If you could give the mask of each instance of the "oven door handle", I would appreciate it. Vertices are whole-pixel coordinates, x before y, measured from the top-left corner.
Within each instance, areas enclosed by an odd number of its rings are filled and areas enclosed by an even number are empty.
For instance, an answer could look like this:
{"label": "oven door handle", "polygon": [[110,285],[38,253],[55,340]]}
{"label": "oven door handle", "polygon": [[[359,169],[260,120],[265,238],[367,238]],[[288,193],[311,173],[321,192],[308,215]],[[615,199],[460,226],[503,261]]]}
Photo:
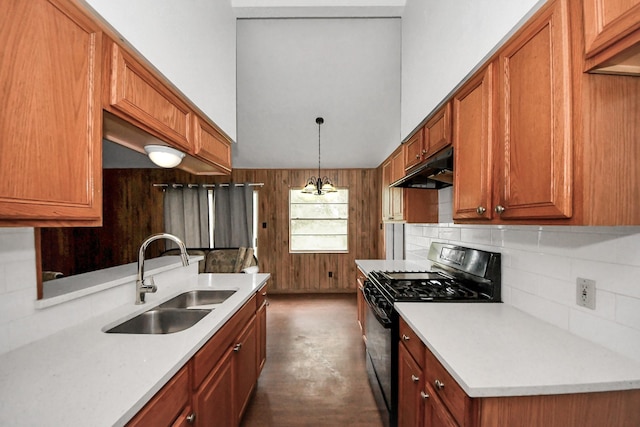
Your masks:
{"label": "oven door handle", "polygon": [[366,298],[365,300],[367,305],[374,315],[380,324],[385,328],[391,327],[391,321],[385,312],[378,307],[375,303]]}

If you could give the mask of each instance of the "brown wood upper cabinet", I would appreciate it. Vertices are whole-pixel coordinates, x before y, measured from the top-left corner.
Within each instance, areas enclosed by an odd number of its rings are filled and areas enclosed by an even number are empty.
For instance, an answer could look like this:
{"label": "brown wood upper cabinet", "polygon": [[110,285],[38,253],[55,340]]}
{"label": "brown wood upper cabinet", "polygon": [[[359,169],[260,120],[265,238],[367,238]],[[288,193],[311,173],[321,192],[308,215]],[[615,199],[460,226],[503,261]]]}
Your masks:
{"label": "brown wood upper cabinet", "polygon": [[640,75],[640,0],[586,0],[582,2],[584,19],[585,53],[587,59],[586,64],[586,69],[601,72],[619,74],[629,74]]}
{"label": "brown wood upper cabinet", "polygon": [[572,92],[567,2],[559,0],[552,2],[511,41],[500,52],[498,58],[498,70],[497,158],[499,174],[496,180],[494,211],[503,219],[550,218],[568,218],[572,216],[573,164],[572,110],[570,103]]}
{"label": "brown wood upper cabinet", "polygon": [[222,136],[220,132],[197,115],[194,115],[194,121],[193,125],[194,135],[195,155],[201,159],[219,167],[222,172],[231,173],[231,147],[229,142]]}
{"label": "brown wood upper cabinet", "polygon": [[568,38],[567,10],[565,1],[552,1],[505,46],[499,51],[497,58],[474,77],[454,96],[455,157],[454,214],[456,219],[537,220],[571,218],[573,211],[573,154],[571,101],[572,93]]}
{"label": "brown wood upper cabinet", "polygon": [[495,65],[490,64],[467,83],[453,96],[453,116],[454,130],[453,134],[454,158],[454,219],[491,219],[493,215],[492,203],[493,177],[493,164],[492,151],[493,147],[494,91],[495,85],[493,81]]}
{"label": "brown wood upper cabinet", "polygon": [[451,144],[452,123],[451,118],[451,103],[449,101],[432,115],[421,129],[414,134],[405,144],[405,170],[408,170],[428,159],[431,156],[447,146]]}
{"label": "brown wood upper cabinet", "polygon": [[451,144],[451,130],[452,126],[451,119],[451,105],[448,101],[444,106],[437,111],[427,122],[424,127],[424,144],[426,151],[424,158],[428,158],[442,149]]}
{"label": "brown wood upper cabinet", "polygon": [[405,144],[405,166],[406,170],[408,170],[422,162],[425,158],[426,151],[424,143],[424,126],[414,134]]}
{"label": "brown wood upper cabinet", "polygon": [[3,112],[0,118],[0,226],[99,226],[102,222],[102,120],[100,88],[102,65],[101,53],[103,36],[101,30],[72,3],[54,0],[31,0],[27,1],[5,1],[0,3],[0,43],[2,50],[0,69],[1,104]]}
{"label": "brown wood upper cabinet", "polygon": [[137,126],[182,150],[193,155],[195,150],[190,129],[193,113],[187,104],[173,93],[135,58],[119,45],[110,41],[111,47],[107,50],[111,52],[108,108],[115,114],[132,122]]}
{"label": "brown wood upper cabinet", "polygon": [[383,221],[390,221],[414,223],[438,223],[438,195],[437,190],[430,190],[422,189],[389,187],[389,184],[403,176],[404,168],[402,167],[404,158],[403,153],[404,145],[400,145],[382,165],[382,217]]}

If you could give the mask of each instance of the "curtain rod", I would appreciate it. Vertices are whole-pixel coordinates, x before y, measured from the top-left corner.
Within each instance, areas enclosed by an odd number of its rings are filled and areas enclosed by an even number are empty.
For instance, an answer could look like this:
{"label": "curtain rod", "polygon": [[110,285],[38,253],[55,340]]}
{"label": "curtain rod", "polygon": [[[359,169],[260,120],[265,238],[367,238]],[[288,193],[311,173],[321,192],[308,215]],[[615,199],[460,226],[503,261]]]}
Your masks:
{"label": "curtain rod", "polygon": [[[174,188],[180,188],[186,186],[189,188],[195,188],[201,186],[204,188],[212,188],[217,185],[223,187],[227,187],[231,185],[243,187],[246,184],[242,183],[231,183],[209,184],[194,184],[188,183],[190,184],[174,183],[170,184],[164,183],[154,183],[152,187],[161,187],[165,188],[170,186]],[[246,185],[253,187],[260,187],[264,186],[264,183],[249,183]]]}

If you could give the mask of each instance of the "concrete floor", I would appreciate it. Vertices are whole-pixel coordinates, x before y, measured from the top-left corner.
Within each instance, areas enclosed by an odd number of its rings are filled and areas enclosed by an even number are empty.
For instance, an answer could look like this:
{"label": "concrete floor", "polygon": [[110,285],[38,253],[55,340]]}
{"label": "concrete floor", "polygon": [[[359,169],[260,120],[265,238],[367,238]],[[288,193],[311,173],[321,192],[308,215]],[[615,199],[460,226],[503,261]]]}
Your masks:
{"label": "concrete floor", "polygon": [[242,427],[266,426],[289,427],[307,426],[322,427],[353,426],[380,427],[382,423],[367,379],[365,367],[364,348],[356,318],[356,298],[354,294],[339,295],[269,295],[267,330],[267,360],[253,397],[243,419]]}

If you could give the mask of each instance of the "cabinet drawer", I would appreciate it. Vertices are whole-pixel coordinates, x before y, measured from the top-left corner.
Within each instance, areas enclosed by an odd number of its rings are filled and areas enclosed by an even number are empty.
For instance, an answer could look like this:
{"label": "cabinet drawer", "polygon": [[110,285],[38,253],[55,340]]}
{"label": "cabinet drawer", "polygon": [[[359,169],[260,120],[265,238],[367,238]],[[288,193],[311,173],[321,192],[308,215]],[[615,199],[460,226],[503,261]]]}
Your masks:
{"label": "cabinet drawer", "polygon": [[257,292],[256,297],[256,311],[262,307],[266,302],[267,297],[268,293],[268,284],[266,284]]}
{"label": "cabinet drawer", "polygon": [[425,353],[425,380],[430,387],[442,401],[458,424],[462,425],[466,425],[466,421],[470,420],[471,400],[464,391],[430,351],[426,348]]}
{"label": "cabinet drawer", "polygon": [[425,352],[426,348],[420,339],[406,322],[400,317],[399,336],[400,340],[405,346],[413,358],[422,369],[425,365]]}
{"label": "cabinet drawer", "polygon": [[189,391],[189,378],[187,365],[185,366],[162,388],[132,420],[127,425],[128,427],[158,425],[172,425],[179,417],[188,404],[190,394]]}
{"label": "cabinet drawer", "polygon": [[254,295],[198,352],[193,356],[193,389],[197,389],[205,378],[232,344],[237,337],[239,332],[255,313],[256,309],[256,296]]}

